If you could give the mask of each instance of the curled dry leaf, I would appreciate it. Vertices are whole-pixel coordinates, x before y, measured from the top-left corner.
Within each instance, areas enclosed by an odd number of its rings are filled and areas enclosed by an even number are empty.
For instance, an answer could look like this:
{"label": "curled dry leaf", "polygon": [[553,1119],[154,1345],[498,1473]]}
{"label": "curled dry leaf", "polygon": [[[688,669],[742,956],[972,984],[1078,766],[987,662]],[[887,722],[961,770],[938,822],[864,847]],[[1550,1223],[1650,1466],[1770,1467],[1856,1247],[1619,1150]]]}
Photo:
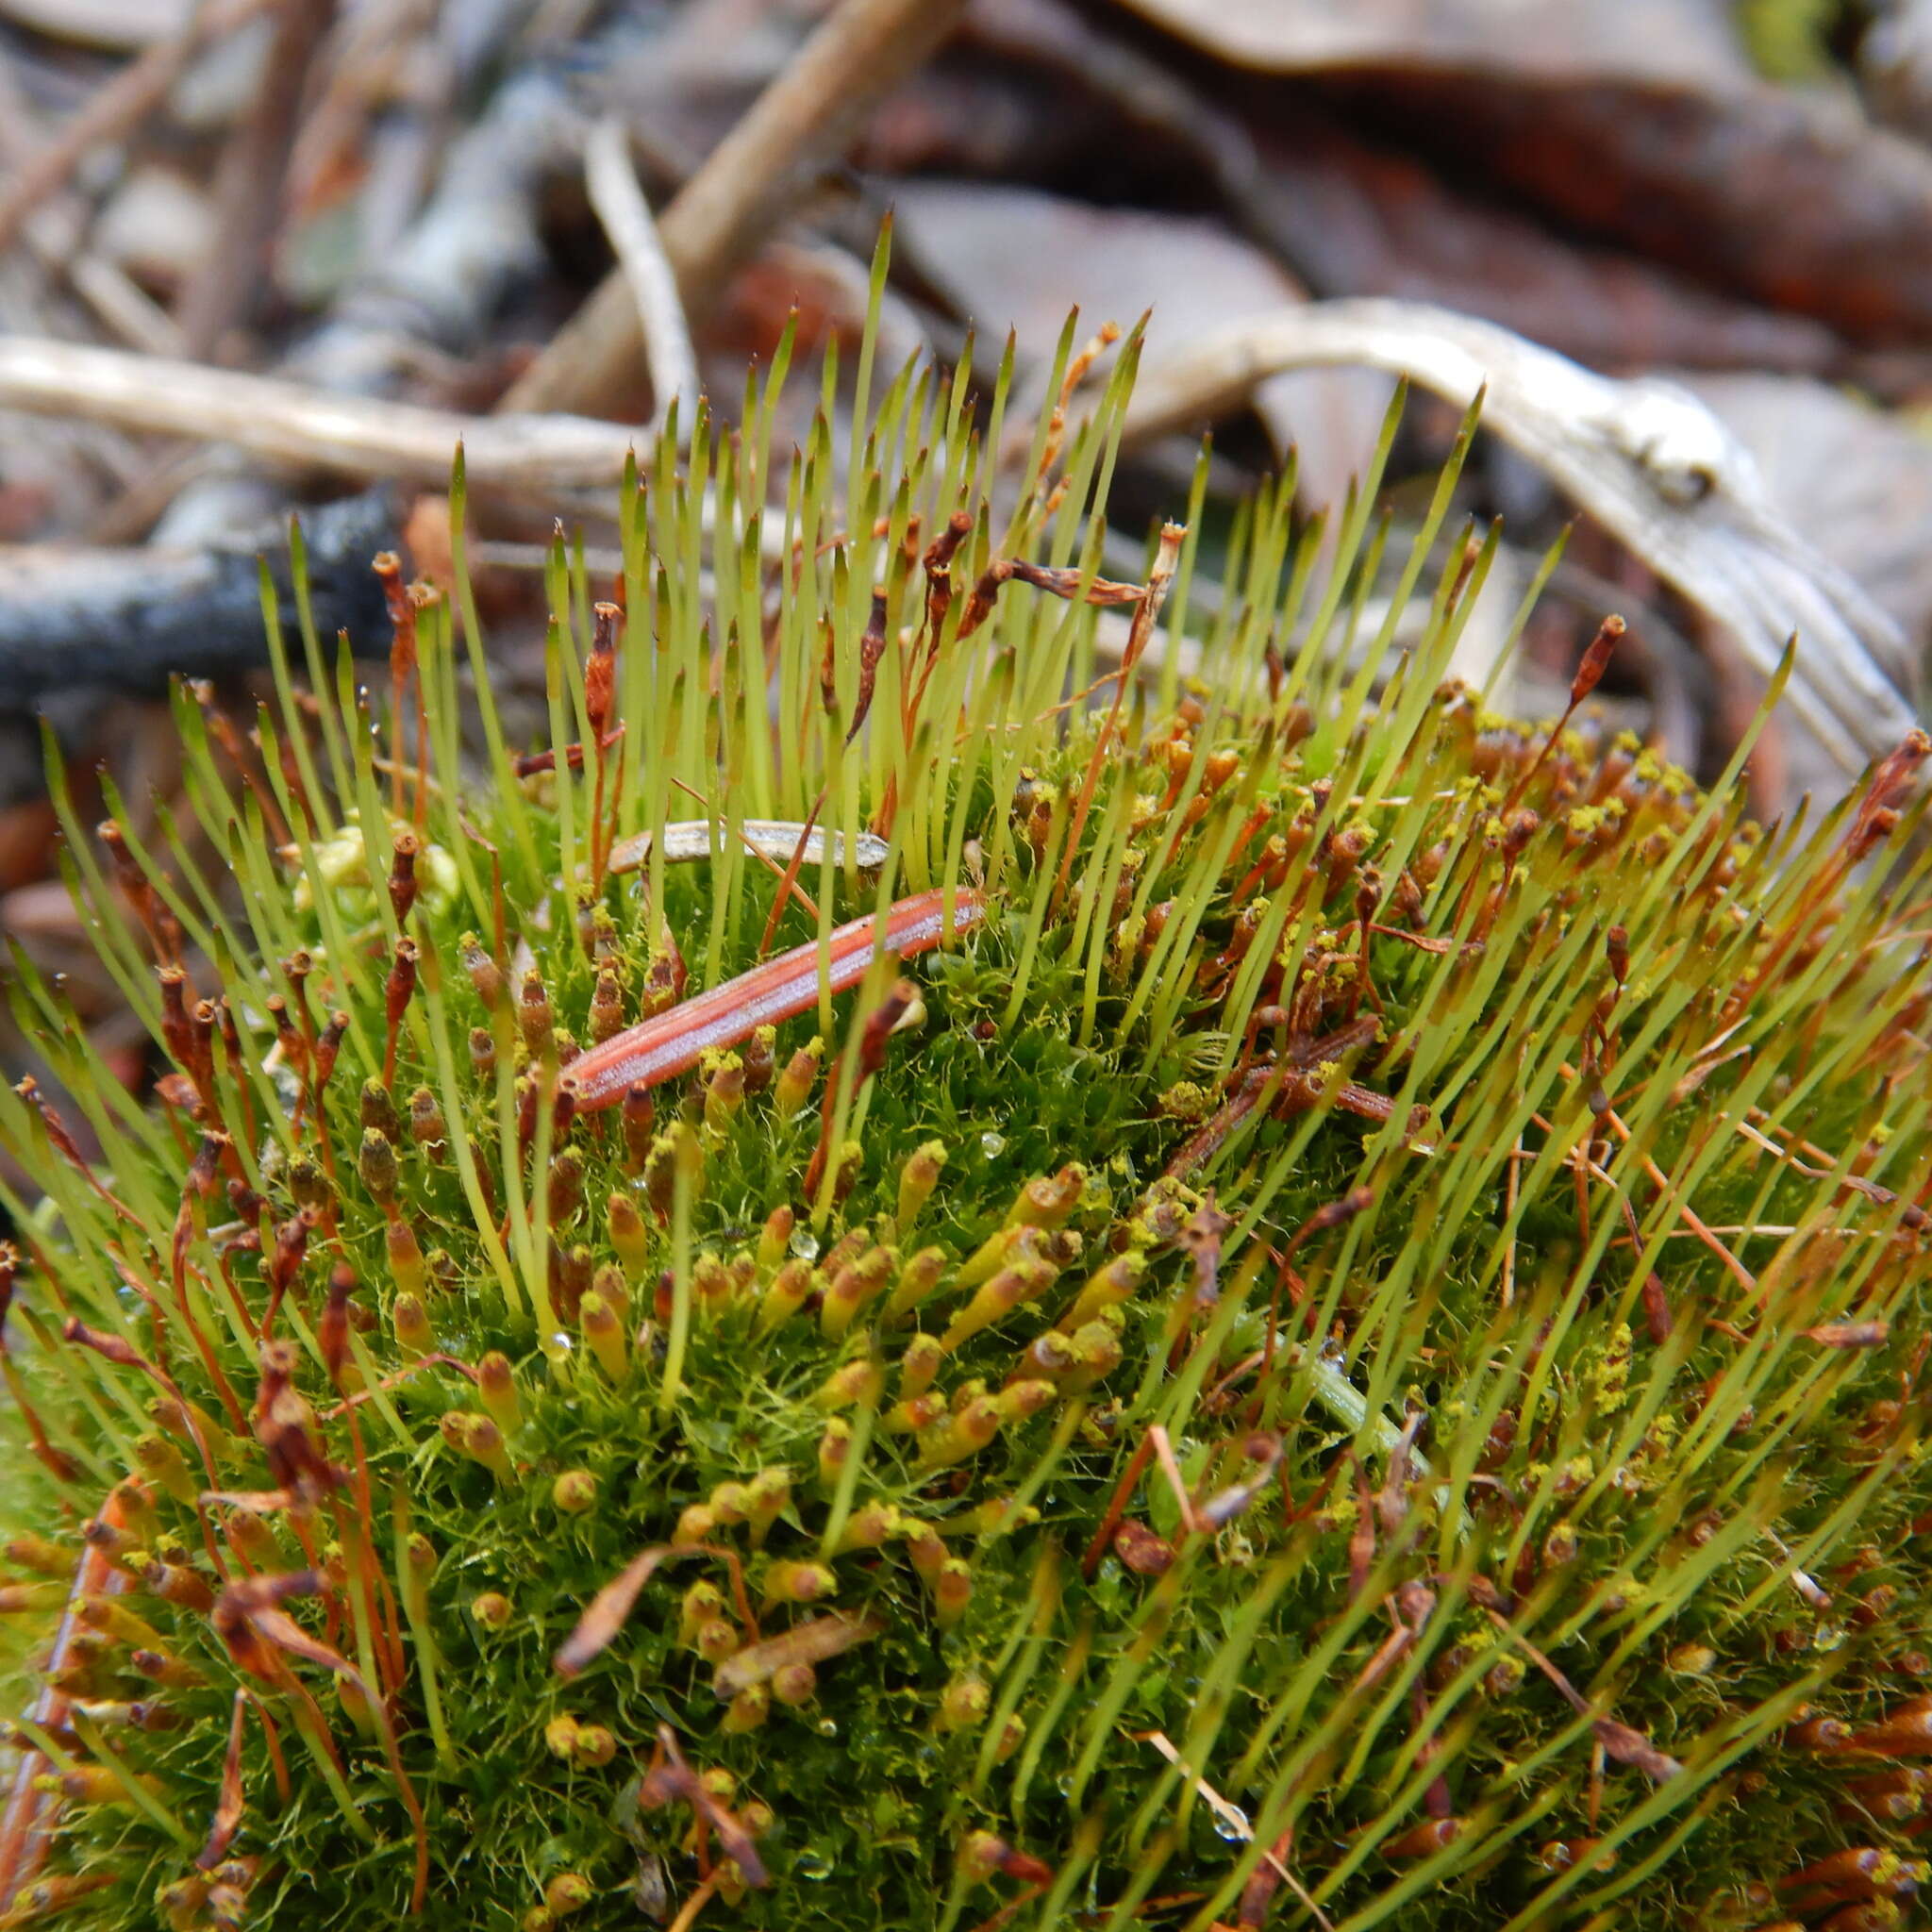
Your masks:
{"label": "curled dry leaf", "polygon": [[785,1632],[741,1650],[719,1666],[712,1684],[719,1698],[727,1701],[750,1686],[766,1681],[782,1667],[797,1663],[815,1664],[840,1655],[877,1636],[885,1626],[877,1617],[836,1612],[809,1619]]}

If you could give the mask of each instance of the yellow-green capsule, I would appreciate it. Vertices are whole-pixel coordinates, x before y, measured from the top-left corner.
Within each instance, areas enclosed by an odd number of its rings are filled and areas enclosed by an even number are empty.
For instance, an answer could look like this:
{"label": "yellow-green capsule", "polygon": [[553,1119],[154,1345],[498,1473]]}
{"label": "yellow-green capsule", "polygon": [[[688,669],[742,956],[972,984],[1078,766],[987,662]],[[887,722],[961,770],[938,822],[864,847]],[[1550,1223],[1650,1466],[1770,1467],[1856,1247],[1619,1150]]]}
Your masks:
{"label": "yellow-green capsule", "polygon": [[607,1205],[607,1228],[612,1245],[626,1275],[634,1284],[643,1279],[650,1261],[651,1241],[645,1224],[635,1202],[629,1193],[620,1191],[609,1195]]}
{"label": "yellow-green capsule", "polygon": [[596,1292],[614,1313],[622,1325],[628,1323],[631,1311],[631,1294],[623,1269],[614,1262],[603,1262],[594,1268],[588,1292]]}
{"label": "yellow-green capsule", "polygon": [[0,1551],[10,1563],[43,1576],[66,1579],[72,1576],[77,1562],[76,1551],[63,1548],[47,1538],[30,1533],[9,1540]]}
{"label": "yellow-green capsule", "polygon": [[913,1224],[935,1190],[947,1158],[947,1151],[942,1141],[931,1140],[917,1147],[908,1158],[902,1169],[898,1189],[896,1224],[902,1234]]}
{"label": "yellow-green capsule", "polygon": [[971,1567],[964,1559],[950,1557],[941,1567],[932,1584],[935,1620],[943,1629],[957,1624],[965,1611],[974,1590]]}
{"label": "yellow-green capsule", "polygon": [[960,1520],[966,1528],[980,1536],[1008,1532],[1028,1526],[1040,1520],[1041,1512],[1035,1505],[1017,1507],[1012,1496],[996,1496],[987,1499],[965,1513]]}
{"label": "yellow-green capsule", "polygon": [[851,1424],[840,1417],[834,1417],[826,1425],[819,1441],[817,1455],[818,1477],[821,1488],[828,1493],[836,1489],[851,1450],[853,1432]]}
{"label": "yellow-green capsule", "polygon": [[589,1904],[594,1895],[594,1889],[589,1879],[581,1874],[572,1872],[559,1874],[549,1881],[544,1890],[544,1906],[554,1917],[561,1918],[575,1913]]}
{"label": "yellow-green capsule", "polygon": [[1023,1422],[1051,1403],[1058,1392],[1053,1383],[1043,1379],[1027,1379],[1009,1384],[994,1398],[1002,1422],[1012,1424]]}
{"label": "yellow-green capsule", "polygon": [[940,1731],[953,1731],[974,1728],[984,1721],[991,1705],[991,1690],[985,1680],[974,1674],[956,1678],[948,1683],[941,1693],[936,1724]]}
{"label": "yellow-green capsule", "polygon": [[591,1508],[595,1504],[598,1487],[596,1477],[589,1470],[575,1469],[561,1473],[555,1480],[552,1487],[552,1501],[558,1509],[568,1514],[580,1514]]}
{"label": "yellow-green capsule", "polygon": [[371,1127],[363,1132],[358,1155],[358,1172],[371,1197],[380,1205],[387,1206],[394,1201],[398,1183],[399,1168],[393,1145],[379,1129]]}
{"label": "yellow-green capsule", "polygon": [[986,1448],[996,1436],[1003,1418],[997,1398],[982,1395],[931,1429],[921,1439],[922,1455],[928,1465],[944,1466],[963,1459]]}
{"label": "yellow-green capsule", "polygon": [[760,1233],[756,1257],[761,1268],[770,1271],[777,1269],[786,1258],[795,1224],[794,1209],[787,1204],[772,1209],[766,1219]]}
{"label": "yellow-green capsule", "polygon": [[479,1397],[491,1417],[505,1435],[513,1434],[521,1425],[522,1419],[513,1369],[507,1356],[499,1351],[490,1351],[478,1361],[476,1382]]}
{"label": "yellow-green capsule", "polygon": [[836,1579],[828,1566],[817,1562],[791,1560],[773,1564],[765,1576],[765,1605],[767,1608],[782,1604],[808,1604],[820,1601],[831,1594],[836,1586]]}
{"label": "yellow-green capsule", "polygon": [[426,1308],[415,1293],[399,1293],[391,1305],[391,1328],[398,1349],[407,1357],[414,1360],[430,1352],[435,1346],[434,1332]]}
{"label": "yellow-green capsule", "polygon": [[941,1342],[949,1354],[967,1340],[1003,1320],[1012,1309],[1038,1296],[1054,1281],[1055,1271],[1050,1263],[1038,1258],[1021,1260],[997,1272],[978,1288],[968,1306],[954,1316]]}
{"label": "yellow-green capsule", "polygon": [[789,1471],[777,1466],[768,1466],[756,1474],[746,1487],[746,1515],[750,1529],[750,1539],[754,1548],[761,1546],[769,1531],[789,1505],[791,1491],[791,1478]]}
{"label": "yellow-green capsule", "polygon": [[273,1529],[262,1518],[246,1509],[237,1507],[228,1511],[223,1519],[224,1534],[234,1551],[257,1570],[275,1572],[286,1567],[283,1552]]}
{"label": "yellow-green capsule", "polygon": [[1080,1394],[1091,1389],[1113,1371],[1124,1357],[1119,1330],[1120,1319],[1117,1315],[1111,1320],[1103,1317],[1080,1325],[1072,1337],[1076,1363],[1060,1380],[1059,1386],[1067,1394]]}
{"label": "yellow-green capsule", "polygon": [[724,1052],[705,1055],[700,1070],[704,1085],[704,1117],[706,1126],[715,1132],[724,1131],[743,1106],[745,1093],[744,1064],[737,1053]]}
{"label": "yellow-green capsule", "polygon": [[710,1622],[723,1616],[725,1602],[719,1589],[711,1581],[702,1579],[688,1587],[680,1601],[680,1641],[687,1645],[694,1644],[699,1630]]}
{"label": "yellow-green capsule", "polygon": [[765,1289],[760,1304],[758,1325],[760,1332],[770,1332],[800,1309],[813,1291],[814,1274],[810,1264],[799,1257],[791,1257],[779,1267]]}
{"label": "yellow-green capsule", "polygon": [[727,1734],[741,1734],[762,1726],[769,1718],[772,1699],[769,1685],[759,1682],[746,1687],[732,1699],[721,1723],[721,1729]]}
{"label": "yellow-green capsule", "polygon": [[946,1357],[946,1350],[939,1338],[928,1333],[921,1333],[910,1339],[901,1358],[898,1391],[903,1400],[924,1395],[931,1387]]}
{"label": "yellow-green capsule", "polygon": [[870,1357],[862,1357],[844,1364],[826,1378],[811,1399],[823,1409],[837,1409],[858,1405],[869,1406],[875,1404],[884,1391],[885,1374],[883,1367]]}
{"label": "yellow-green capsule", "polygon": [[809,1662],[794,1661],[780,1666],[770,1679],[772,1695],[776,1702],[789,1707],[798,1707],[811,1701],[817,1690],[817,1673]]}
{"label": "yellow-green capsule", "polygon": [[1138,1249],[1129,1249],[1112,1257],[1090,1277],[1058,1324],[1063,1329],[1073,1332],[1102,1314],[1103,1310],[1129,1299],[1144,1276],[1148,1266],[1145,1255]]}
{"label": "yellow-green capsule", "polygon": [[696,1632],[693,1646],[699,1655],[713,1665],[723,1662],[742,1647],[742,1640],[737,1625],[721,1615],[709,1621]]}
{"label": "yellow-green capsule", "polygon": [[1066,1221],[1079,1204],[1087,1184],[1086,1169],[1077,1163],[1070,1163],[1053,1176],[1031,1179],[1021,1191],[1007,1217],[1008,1224],[1027,1224],[1046,1228],[1057,1228]]}
{"label": "yellow-green capsule", "polygon": [[933,1391],[894,1403],[880,1415],[880,1426],[887,1434],[897,1435],[918,1434],[947,1415],[947,1403],[943,1395]]}
{"label": "yellow-green capsule", "polygon": [[839,1269],[826,1287],[821,1307],[821,1332],[827,1340],[841,1340],[866,1303],[881,1291],[898,1263],[895,1249],[875,1244]]}
{"label": "yellow-green capsule", "polygon": [[774,1096],[775,1108],[781,1117],[789,1117],[798,1112],[807,1103],[817,1076],[824,1050],[823,1039],[816,1038],[793,1053],[774,1082]]}
{"label": "yellow-green capsule", "polygon": [[629,1373],[628,1354],[622,1319],[602,1293],[594,1287],[583,1295],[579,1307],[579,1324],[587,1343],[605,1374],[613,1385],[622,1386]]}
{"label": "yellow-green capsule", "polygon": [[445,1412],[441,1423],[441,1433],[449,1445],[489,1468],[499,1480],[507,1483],[514,1481],[514,1473],[499,1427],[491,1418],[464,1411]]}
{"label": "yellow-green capsule", "polygon": [[902,1523],[902,1533],[908,1557],[914,1570],[929,1587],[934,1587],[950,1557],[944,1539],[930,1524],[917,1518],[907,1518]]}
{"label": "yellow-green capsule", "polygon": [[894,1505],[875,1499],[853,1510],[836,1545],[837,1554],[882,1546],[899,1528],[899,1513]]}
{"label": "yellow-green capsule", "polygon": [[600,1768],[613,1761],[617,1753],[617,1740],[609,1728],[600,1724],[579,1725],[572,1756],[575,1763],[588,1768]]}
{"label": "yellow-green capsule", "polygon": [[423,1254],[414,1229],[407,1219],[399,1215],[386,1223],[385,1241],[388,1263],[391,1278],[400,1292],[418,1295],[423,1291],[426,1272]]}
{"label": "yellow-green capsule", "polygon": [[197,1502],[200,1489],[180,1451],[174,1442],[158,1434],[142,1434],[132,1444],[135,1459],[144,1476],[157,1483],[177,1501],[192,1507]]}
{"label": "yellow-green capsule", "polygon": [[885,1318],[891,1322],[910,1314],[938,1287],[950,1264],[944,1248],[920,1248],[920,1253],[910,1256],[898,1274],[898,1283],[885,1301]]}

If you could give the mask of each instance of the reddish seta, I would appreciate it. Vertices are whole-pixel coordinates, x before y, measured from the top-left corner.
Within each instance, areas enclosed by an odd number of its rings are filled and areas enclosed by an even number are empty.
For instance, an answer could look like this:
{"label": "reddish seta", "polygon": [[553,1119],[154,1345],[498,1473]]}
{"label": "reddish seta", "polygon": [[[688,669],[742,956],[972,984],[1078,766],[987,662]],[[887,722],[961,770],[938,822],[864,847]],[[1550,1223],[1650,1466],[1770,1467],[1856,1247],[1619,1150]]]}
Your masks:
{"label": "reddish seta", "polygon": [[[37,1875],[47,1853],[59,1799],[40,1788],[39,1780],[54,1767],[38,1749],[23,1749],[16,1762],[0,1822],[0,1912],[7,1912]],[[58,1679],[68,1664],[75,1634],[81,1628],[81,1608],[89,1598],[118,1592],[126,1587],[126,1575],[113,1564],[105,1543],[89,1542],[82,1550],[44,1669],[46,1679]],[[58,1728],[66,1722],[71,1700],[52,1680],[43,1683],[30,1713],[30,1721],[42,1729]],[[108,1496],[96,1520],[109,1532],[126,1528],[126,1518],[119,1490]]]}

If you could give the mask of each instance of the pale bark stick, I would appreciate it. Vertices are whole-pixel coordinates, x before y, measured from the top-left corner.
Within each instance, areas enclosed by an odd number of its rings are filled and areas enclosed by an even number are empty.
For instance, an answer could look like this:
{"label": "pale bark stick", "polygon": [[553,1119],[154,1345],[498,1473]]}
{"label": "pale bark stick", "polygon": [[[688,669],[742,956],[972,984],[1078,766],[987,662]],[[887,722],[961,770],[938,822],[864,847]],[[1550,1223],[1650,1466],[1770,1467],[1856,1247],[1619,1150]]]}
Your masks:
{"label": "pale bark stick", "polygon": [[353,476],[446,480],[458,442],[464,444],[469,480],[531,493],[618,482],[637,432],[619,425],[562,415],[475,417],[422,407],[325,393],[294,382],[26,337],[0,334],[0,409],[98,422],[127,431],[229,443],[292,469]]}
{"label": "pale bark stick", "polygon": [[586,185],[591,203],[610,242],[635,306],[651,382],[653,411],[648,429],[653,438],[661,430],[674,401],[681,398],[680,441],[688,441],[697,388],[697,364],[675,274],[632,165],[626,135],[620,120],[608,116],[594,128],[586,144]]}

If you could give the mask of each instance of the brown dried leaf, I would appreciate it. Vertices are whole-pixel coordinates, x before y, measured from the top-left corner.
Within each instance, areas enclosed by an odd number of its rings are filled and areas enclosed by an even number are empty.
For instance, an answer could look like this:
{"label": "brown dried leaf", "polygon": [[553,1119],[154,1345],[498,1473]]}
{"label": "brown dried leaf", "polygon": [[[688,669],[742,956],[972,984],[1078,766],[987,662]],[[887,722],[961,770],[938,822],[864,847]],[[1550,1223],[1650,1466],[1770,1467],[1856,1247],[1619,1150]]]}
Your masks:
{"label": "brown dried leaf", "polygon": [[875,1616],[834,1612],[808,1619],[780,1635],[749,1646],[720,1664],[714,1675],[713,1688],[721,1701],[728,1701],[749,1686],[768,1680],[781,1667],[799,1662],[817,1664],[872,1640],[885,1628],[884,1621]]}
{"label": "brown dried leaf", "polygon": [[1520,0],[1352,0],[1344,7],[1328,0],[1127,0],[1136,11],[1224,61],[1274,72],[1302,72],[1340,67],[1451,68],[1545,81],[1641,79],[1676,88],[1744,82],[1751,76],[1723,9],[1695,0],[1567,0],[1565,5],[1523,6]]}
{"label": "brown dried leaf", "polygon": [[238,1689],[233,1699],[230,1727],[219,1796],[208,1839],[196,1861],[197,1870],[208,1872],[223,1861],[234,1839],[243,1814],[245,1801],[242,1779],[241,1754],[248,1693]]}
{"label": "brown dried leaf", "polygon": [[552,1663],[558,1674],[567,1678],[576,1675],[616,1638],[645,1583],[664,1559],[690,1552],[663,1544],[644,1550],[595,1595],[572,1634],[556,1654]]}
{"label": "brown dried leaf", "polygon": [[1591,1729],[1608,1756],[1616,1761],[1638,1769],[1653,1779],[1660,1782],[1679,1774],[1684,1768],[1680,1762],[1659,1750],[1637,1730],[1612,1720],[1600,1718],[1592,1721]]}

